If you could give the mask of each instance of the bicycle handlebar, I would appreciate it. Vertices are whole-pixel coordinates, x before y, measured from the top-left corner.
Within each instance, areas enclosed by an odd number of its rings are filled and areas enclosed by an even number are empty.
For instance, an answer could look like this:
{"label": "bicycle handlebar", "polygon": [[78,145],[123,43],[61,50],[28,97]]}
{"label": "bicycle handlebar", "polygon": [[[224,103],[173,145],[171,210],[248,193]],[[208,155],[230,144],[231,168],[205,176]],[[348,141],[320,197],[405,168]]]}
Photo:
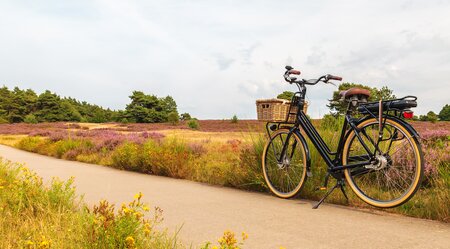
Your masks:
{"label": "bicycle handlebar", "polygon": [[291,84],[293,83],[300,84],[314,85],[321,81],[327,84],[329,80],[335,80],[342,81],[342,77],[328,74],[320,77],[317,79],[313,79],[307,80],[303,79],[299,80],[298,81],[296,77],[291,77],[291,74],[300,75],[301,71],[293,69],[291,66],[286,66],[286,71],[284,75],[285,80]]}

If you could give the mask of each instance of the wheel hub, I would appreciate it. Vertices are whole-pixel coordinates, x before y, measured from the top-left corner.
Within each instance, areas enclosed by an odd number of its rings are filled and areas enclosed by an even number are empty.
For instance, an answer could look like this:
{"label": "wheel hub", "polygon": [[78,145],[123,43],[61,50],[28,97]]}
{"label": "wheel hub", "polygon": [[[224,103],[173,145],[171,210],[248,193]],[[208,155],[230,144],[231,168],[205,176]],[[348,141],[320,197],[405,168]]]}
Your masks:
{"label": "wheel hub", "polygon": [[285,156],[282,160],[282,162],[277,164],[280,170],[281,169],[287,169],[285,168],[289,167],[291,160],[289,157]]}
{"label": "wheel hub", "polygon": [[377,170],[380,170],[386,168],[388,165],[388,159],[383,155],[376,155],[375,158],[376,160],[371,164],[365,166],[365,168]]}

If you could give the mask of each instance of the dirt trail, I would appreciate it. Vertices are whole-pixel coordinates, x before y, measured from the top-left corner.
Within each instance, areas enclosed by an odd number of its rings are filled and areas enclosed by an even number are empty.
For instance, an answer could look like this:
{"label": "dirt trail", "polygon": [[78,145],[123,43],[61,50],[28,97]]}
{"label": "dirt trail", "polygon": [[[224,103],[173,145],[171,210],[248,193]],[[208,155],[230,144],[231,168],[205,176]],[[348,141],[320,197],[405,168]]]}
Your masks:
{"label": "dirt trail", "polygon": [[187,181],[122,171],[100,166],[61,160],[26,152],[0,145],[0,156],[15,162],[22,162],[47,180],[54,176],[66,179],[74,175],[78,193],[85,193],[85,200],[91,205],[104,197],[117,205],[132,198],[133,194],[142,191],[148,204],[160,206],[164,211],[164,224],[171,231],[183,225],[180,236],[183,241],[197,246],[206,240],[215,242],[227,228],[239,233],[244,230],[249,236],[244,248],[278,248],[282,246],[286,248],[450,248],[450,225],[443,223],[394,215],[376,213],[327,204],[323,205],[317,210],[310,209],[312,202],[301,200],[282,200],[269,195],[213,186]]}

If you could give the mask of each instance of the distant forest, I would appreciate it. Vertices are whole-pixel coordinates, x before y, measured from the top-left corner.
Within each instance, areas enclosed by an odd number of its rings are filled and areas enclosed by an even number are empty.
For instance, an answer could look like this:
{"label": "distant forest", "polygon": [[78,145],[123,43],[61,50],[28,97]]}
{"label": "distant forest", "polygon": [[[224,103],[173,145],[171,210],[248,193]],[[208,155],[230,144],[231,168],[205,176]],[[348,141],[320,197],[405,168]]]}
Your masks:
{"label": "distant forest", "polygon": [[139,91],[135,91],[129,96],[131,101],[124,110],[113,110],[92,104],[69,97],[62,97],[48,90],[38,95],[33,90],[29,89],[23,90],[17,87],[11,90],[4,86],[0,89],[0,123],[17,123],[24,122],[29,123],[65,121],[101,123],[106,122],[131,122],[146,123],[167,122],[171,116],[178,115],[176,101],[170,96],[159,98],[154,95],[149,95]]}

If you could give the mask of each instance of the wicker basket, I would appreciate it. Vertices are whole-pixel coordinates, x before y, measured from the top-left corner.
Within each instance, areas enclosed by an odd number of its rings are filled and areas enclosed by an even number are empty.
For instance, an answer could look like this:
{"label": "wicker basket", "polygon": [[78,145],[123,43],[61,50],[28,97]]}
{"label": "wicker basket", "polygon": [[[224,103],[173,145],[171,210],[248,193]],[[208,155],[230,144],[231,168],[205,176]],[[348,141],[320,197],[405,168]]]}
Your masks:
{"label": "wicker basket", "polygon": [[[289,108],[292,102],[287,100],[281,99],[261,99],[256,101],[257,111],[257,119],[261,121],[282,122],[295,122],[295,115],[297,111],[297,106],[293,106],[290,113],[288,118]],[[307,103],[305,103],[303,110],[306,114],[307,108]]]}

